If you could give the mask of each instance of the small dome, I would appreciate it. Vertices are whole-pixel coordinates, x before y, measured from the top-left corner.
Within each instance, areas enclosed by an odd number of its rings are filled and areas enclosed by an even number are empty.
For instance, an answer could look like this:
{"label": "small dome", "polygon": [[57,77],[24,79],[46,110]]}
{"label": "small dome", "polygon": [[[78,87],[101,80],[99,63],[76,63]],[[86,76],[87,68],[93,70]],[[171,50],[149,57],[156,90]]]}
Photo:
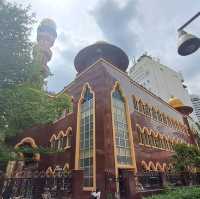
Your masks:
{"label": "small dome", "polygon": [[128,57],[126,54],[122,49],[118,47],[108,43],[104,41],[99,41],[81,50],[76,56],[74,60],[74,64],[77,71],[78,72],[80,73],[91,65],[95,63],[98,59],[102,58],[104,59],[115,66],[116,67],[123,71],[126,71],[127,67],[128,69],[129,61]]}
{"label": "small dome", "polygon": [[56,24],[53,20],[46,18],[48,19],[43,19],[37,29],[37,36],[38,40],[41,36],[41,38],[44,37],[51,37],[51,40],[55,40],[57,36],[56,28]]}
{"label": "small dome", "polygon": [[171,97],[168,102],[168,104],[169,104],[174,108],[176,108],[184,106],[183,102],[179,99],[175,97]]}
{"label": "small dome", "polygon": [[176,97],[171,97],[168,102],[168,104],[169,104],[175,109],[184,115],[188,115],[193,112],[193,108],[189,106],[185,106],[183,102],[179,99]]}
{"label": "small dome", "polygon": [[52,29],[56,30],[57,29],[56,24],[52,19],[46,18],[42,20],[40,24],[42,27],[42,25],[51,27]]}

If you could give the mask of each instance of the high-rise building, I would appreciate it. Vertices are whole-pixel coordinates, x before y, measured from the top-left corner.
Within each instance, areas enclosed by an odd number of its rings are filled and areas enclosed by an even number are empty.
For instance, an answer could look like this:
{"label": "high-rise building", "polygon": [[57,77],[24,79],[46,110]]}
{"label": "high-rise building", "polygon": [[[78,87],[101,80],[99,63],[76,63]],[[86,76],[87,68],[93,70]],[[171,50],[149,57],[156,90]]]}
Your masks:
{"label": "high-rise building", "polygon": [[195,113],[199,122],[200,122],[200,96],[196,95],[190,95],[192,103],[194,110]]}
{"label": "high-rise building", "polygon": [[[188,92],[187,87],[184,83],[183,75],[179,72],[174,71],[174,70],[160,63],[159,59],[154,58],[144,53],[130,69],[129,71],[129,75],[133,80],[137,82],[148,90],[155,94],[161,98],[165,101],[169,101],[168,100],[170,97],[175,96],[183,101],[183,103],[187,105],[192,106],[192,103]],[[192,117],[196,120],[196,116],[193,113]]]}

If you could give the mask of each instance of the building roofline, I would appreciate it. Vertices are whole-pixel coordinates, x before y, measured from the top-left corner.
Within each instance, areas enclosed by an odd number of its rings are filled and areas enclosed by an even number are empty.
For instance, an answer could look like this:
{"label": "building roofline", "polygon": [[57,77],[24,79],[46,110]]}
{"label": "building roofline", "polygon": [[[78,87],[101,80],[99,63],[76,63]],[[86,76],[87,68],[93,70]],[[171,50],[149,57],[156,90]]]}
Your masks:
{"label": "building roofline", "polygon": [[132,79],[130,77],[127,73],[122,71],[112,64],[106,60],[102,58],[99,59],[94,63],[87,68],[83,71],[77,75],[75,79],[65,87],[64,88],[64,89],[59,92],[62,93],[68,90],[68,89],[76,80],[80,78],[92,68],[98,63],[101,62],[103,62],[110,65],[113,69],[119,72],[125,76],[129,79],[130,83],[134,84],[135,86],[142,89],[147,93],[153,97],[154,97],[162,103],[166,105],[171,109],[176,112],[180,114],[182,114],[178,112],[178,111],[171,106],[165,101],[158,96],[151,92],[141,85]]}

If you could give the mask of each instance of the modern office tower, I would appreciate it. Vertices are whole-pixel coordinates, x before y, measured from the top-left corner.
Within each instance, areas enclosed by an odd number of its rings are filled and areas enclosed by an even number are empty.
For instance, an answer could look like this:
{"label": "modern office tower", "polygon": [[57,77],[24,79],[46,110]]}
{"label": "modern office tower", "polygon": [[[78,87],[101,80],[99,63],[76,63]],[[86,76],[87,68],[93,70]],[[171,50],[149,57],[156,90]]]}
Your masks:
{"label": "modern office tower", "polygon": [[199,122],[200,122],[200,96],[196,95],[190,95],[194,110],[195,113]]}
{"label": "modern office tower", "polygon": [[184,80],[182,74],[160,63],[160,61],[144,53],[130,69],[129,72],[130,77],[148,90],[160,97],[165,101],[168,101],[170,97],[175,96],[183,101],[183,103],[192,106],[192,104],[187,90],[187,86],[184,84]]}

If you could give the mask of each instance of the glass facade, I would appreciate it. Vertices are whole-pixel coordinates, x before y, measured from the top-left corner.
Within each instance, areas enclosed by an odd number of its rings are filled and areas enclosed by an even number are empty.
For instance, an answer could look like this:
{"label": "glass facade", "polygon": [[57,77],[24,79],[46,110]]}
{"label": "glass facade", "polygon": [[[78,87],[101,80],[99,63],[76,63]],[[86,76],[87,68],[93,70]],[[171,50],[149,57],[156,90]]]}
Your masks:
{"label": "glass facade", "polygon": [[131,155],[130,142],[129,144],[128,128],[126,112],[125,102],[119,90],[115,90],[112,95],[113,109],[113,116],[115,128],[115,138],[116,142],[117,160],[118,164],[123,165],[131,165],[132,163]]}
{"label": "glass facade", "polygon": [[93,157],[93,149],[94,151],[93,142],[93,135],[94,131],[93,120],[94,115],[93,114],[93,95],[90,91],[88,87],[85,92],[84,97],[80,106],[80,155],[80,169],[83,169],[84,177],[84,186],[87,187],[93,187]]}

